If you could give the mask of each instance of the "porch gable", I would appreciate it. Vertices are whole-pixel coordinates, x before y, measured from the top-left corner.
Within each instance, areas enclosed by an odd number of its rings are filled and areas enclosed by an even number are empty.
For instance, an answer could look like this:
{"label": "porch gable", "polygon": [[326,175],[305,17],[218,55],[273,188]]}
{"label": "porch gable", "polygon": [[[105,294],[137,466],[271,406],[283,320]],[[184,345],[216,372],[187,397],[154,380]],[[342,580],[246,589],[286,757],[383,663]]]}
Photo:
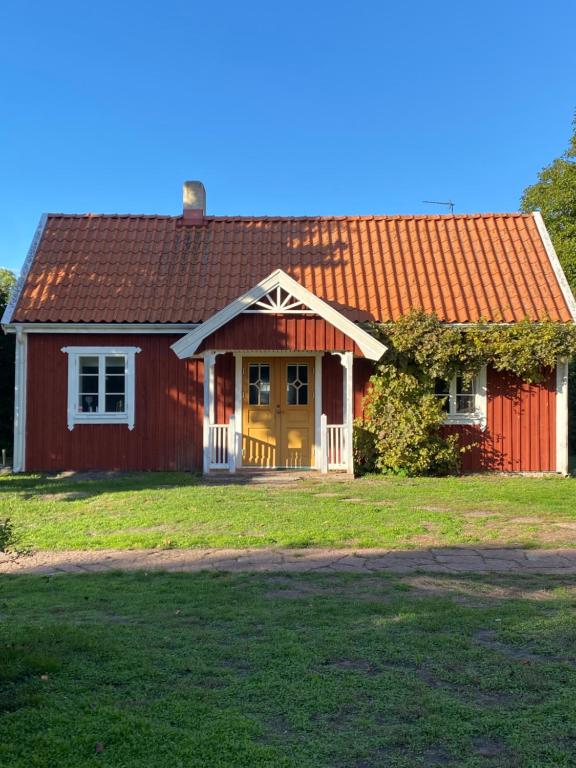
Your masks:
{"label": "porch gable", "polygon": [[[293,320],[295,315],[300,315],[307,320],[312,320],[312,314],[324,321],[323,327],[331,327],[351,341],[354,346],[351,350],[371,360],[379,360],[386,351],[387,347],[361,327],[350,320],[340,312],[308,290],[282,270],[278,269],[251,289],[239,297],[172,345],[173,350],[180,359],[196,355],[204,341],[244,313],[255,319],[254,326],[267,327],[265,322],[289,314]],[[345,347],[339,346],[335,348],[342,351],[350,349],[349,342]],[[246,340],[244,348],[249,350],[250,342]]]}

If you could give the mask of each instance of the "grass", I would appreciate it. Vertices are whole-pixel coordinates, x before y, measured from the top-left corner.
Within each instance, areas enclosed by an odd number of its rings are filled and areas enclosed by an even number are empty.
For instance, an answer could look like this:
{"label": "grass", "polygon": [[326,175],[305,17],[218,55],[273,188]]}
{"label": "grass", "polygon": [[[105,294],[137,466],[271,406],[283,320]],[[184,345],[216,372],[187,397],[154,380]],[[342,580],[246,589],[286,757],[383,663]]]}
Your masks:
{"label": "grass", "polygon": [[557,577],[520,577],[312,575],[112,573],[74,576],[5,576],[0,579],[0,764],[17,768],[113,768],[265,768],[409,768],[443,766],[466,768],[576,766],[576,583]]}
{"label": "grass", "polygon": [[147,473],[96,479],[38,476],[0,476],[0,518],[10,517],[20,535],[21,545],[38,549],[82,549],[170,547],[356,547],[415,548],[426,546],[518,545],[528,547],[576,547],[576,483],[573,479],[481,476],[454,478],[366,478],[349,482],[320,482],[312,480],[282,487],[205,485],[199,477],[175,473]]}

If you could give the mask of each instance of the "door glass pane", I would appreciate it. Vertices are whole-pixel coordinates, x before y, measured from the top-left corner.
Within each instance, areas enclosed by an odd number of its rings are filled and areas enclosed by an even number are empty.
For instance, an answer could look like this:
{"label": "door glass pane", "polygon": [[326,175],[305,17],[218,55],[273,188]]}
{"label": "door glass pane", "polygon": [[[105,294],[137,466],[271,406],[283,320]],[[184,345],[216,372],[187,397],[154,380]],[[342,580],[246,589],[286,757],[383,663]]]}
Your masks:
{"label": "door glass pane", "polygon": [[301,364],[299,365],[287,365],[287,405],[308,405],[308,364]]}
{"label": "door glass pane", "polygon": [[266,363],[251,363],[249,366],[249,405],[269,405],[270,401],[270,365]]}

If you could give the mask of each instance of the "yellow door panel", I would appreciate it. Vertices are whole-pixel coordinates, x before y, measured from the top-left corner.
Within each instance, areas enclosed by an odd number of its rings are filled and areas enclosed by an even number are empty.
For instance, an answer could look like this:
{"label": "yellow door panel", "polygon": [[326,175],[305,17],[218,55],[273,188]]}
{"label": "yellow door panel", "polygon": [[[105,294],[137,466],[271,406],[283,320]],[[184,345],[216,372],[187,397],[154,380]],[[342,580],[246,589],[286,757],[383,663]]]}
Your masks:
{"label": "yellow door panel", "polygon": [[314,429],[314,361],[310,358],[306,359],[273,357],[267,358],[244,358],[242,379],[243,429],[242,452],[243,466],[262,467],[313,467]]}

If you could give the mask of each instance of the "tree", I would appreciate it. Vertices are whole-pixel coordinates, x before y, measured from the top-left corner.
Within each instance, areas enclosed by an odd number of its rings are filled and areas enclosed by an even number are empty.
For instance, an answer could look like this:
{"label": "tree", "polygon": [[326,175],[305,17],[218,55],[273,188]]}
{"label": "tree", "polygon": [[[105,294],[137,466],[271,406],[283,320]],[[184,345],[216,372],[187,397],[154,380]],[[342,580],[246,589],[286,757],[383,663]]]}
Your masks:
{"label": "tree", "polygon": [[568,148],[561,157],[556,159],[539,173],[537,182],[525,189],[521,200],[521,209],[527,212],[539,210],[543,217],[561,263],[572,289],[576,294],[576,115],[573,121],[574,130]]}
{"label": "tree", "polygon": [[[10,454],[13,440],[14,367],[15,351],[15,340],[13,334],[5,335],[0,330],[0,450],[6,448]],[[0,316],[2,315],[7,304],[16,281],[15,275],[8,269],[0,268]]]}
{"label": "tree", "polygon": [[[521,199],[521,209],[528,212],[539,210],[543,217],[557,253],[573,292],[576,293],[576,115],[573,121],[574,130],[568,148],[561,157],[555,160],[540,172],[536,183],[526,188]],[[576,453],[576,365],[573,361],[570,371],[570,433],[572,452]]]}

